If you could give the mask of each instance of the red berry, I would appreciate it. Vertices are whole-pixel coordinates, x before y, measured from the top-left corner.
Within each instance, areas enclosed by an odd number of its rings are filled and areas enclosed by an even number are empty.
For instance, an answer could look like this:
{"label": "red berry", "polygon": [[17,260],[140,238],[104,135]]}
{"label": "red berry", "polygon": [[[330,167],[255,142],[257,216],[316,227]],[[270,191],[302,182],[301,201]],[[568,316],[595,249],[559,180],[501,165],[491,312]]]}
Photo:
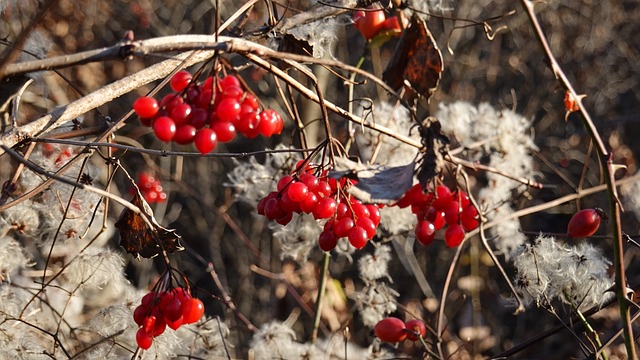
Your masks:
{"label": "red berry", "polygon": [[299,212],[301,211],[300,204],[299,202],[293,200],[290,196],[288,192],[289,191],[285,191],[281,194],[281,199],[280,197],[279,202],[280,206],[283,211],[291,213],[295,212]]}
{"label": "red berry", "polygon": [[189,104],[178,104],[171,110],[169,116],[175,121],[176,125],[180,125],[189,123],[191,118],[192,108]]}
{"label": "red berry", "polygon": [[440,210],[436,210],[434,207],[430,207],[426,214],[425,219],[431,222],[434,226],[436,230],[439,230],[443,228],[446,222],[445,218],[445,214],[444,211]]}
{"label": "red berry", "polygon": [[179,319],[182,315],[181,308],[182,304],[180,300],[173,294],[171,294],[171,299],[167,301],[164,307],[162,308],[165,320],[165,321],[169,322],[173,322]]}
{"label": "red berry", "polygon": [[348,236],[350,231],[355,225],[355,223],[352,218],[348,217],[349,218],[343,218],[335,222],[334,226],[333,231],[338,238],[344,237]]}
{"label": "red berry", "polygon": [[465,231],[469,232],[475,229],[479,226],[479,222],[477,218],[478,216],[478,212],[476,208],[472,204],[468,204],[462,211],[460,215],[460,222],[463,227]]}
{"label": "red berry", "polygon": [[222,94],[223,98],[231,98],[235,99],[239,101],[242,97],[244,93],[244,91],[241,86],[229,86],[225,88],[223,88]]}
{"label": "red berry", "polygon": [[369,11],[364,12],[362,10],[354,12],[353,18],[354,22],[354,25],[359,31],[365,39],[369,40],[376,36],[382,28],[382,24],[383,24],[386,18],[384,11],[380,9],[381,10]]}
{"label": "red berry", "polygon": [[152,315],[145,317],[142,326],[145,332],[151,334],[153,333],[155,326],[156,320],[156,316]]}
{"label": "red berry", "polygon": [[253,94],[249,93],[245,93],[245,97],[243,101],[242,100],[242,105],[245,105],[250,108],[254,110],[258,110],[259,106],[259,104],[258,100]]}
{"label": "red berry", "polygon": [[136,342],[139,347],[145,350],[149,349],[151,347],[153,340],[153,335],[146,332],[145,332],[143,328],[139,328],[136,334]]}
{"label": "red berry", "polygon": [[186,88],[189,84],[192,78],[192,74],[185,70],[181,70],[174,74],[170,81],[170,85],[173,91],[179,92]]}
{"label": "red berry", "polygon": [[458,202],[456,201],[450,201],[446,206],[444,210],[445,214],[445,219],[447,223],[449,225],[458,223],[460,219],[460,214],[462,210]]}
{"label": "red berry", "polygon": [[394,343],[402,341],[407,337],[406,326],[404,322],[401,319],[393,317],[388,317],[379,321],[374,327],[374,334],[381,340],[387,342]]}
{"label": "red berry", "polygon": [[419,220],[415,228],[415,232],[416,238],[422,245],[426,246],[430,244],[434,239],[436,230],[434,226],[430,221],[426,220]]}
{"label": "red berry", "polygon": [[270,109],[264,109],[260,114],[259,132],[265,137],[269,137],[275,134],[275,135],[280,134],[284,127],[284,124],[282,118],[278,112],[274,110]]}
{"label": "red berry", "polygon": [[590,236],[597,232],[604,214],[601,209],[583,209],[573,215],[569,222],[567,232],[568,236],[574,238],[581,238]]}
{"label": "red berry", "polygon": [[174,136],[173,141],[178,144],[183,145],[193,142],[194,138],[196,134],[196,129],[193,125],[185,124],[177,127],[176,132]]}
{"label": "red berry", "polygon": [[284,190],[288,185],[294,181],[294,180],[293,176],[289,175],[285,175],[279,180],[277,186],[277,190],[280,192]]}
{"label": "red berry", "polygon": [[349,243],[357,249],[361,249],[365,246],[368,241],[367,233],[365,229],[359,226],[354,226],[349,232],[348,237]]}
{"label": "red berry", "polygon": [[284,215],[285,215],[285,212],[281,209],[279,200],[276,198],[270,198],[265,204],[264,210],[265,214],[269,219],[274,220],[280,218]]}
{"label": "red berry", "polygon": [[364,218],[369,218],[370,215],[368,210],[366,206],[360,203],[352,203],[351,206],[352,211],[354,215],[357,219]]}
{"label": "red berry", "polygon": [[426,326],[423,321],[416,319],[406,321],[405,325],[407,332],[407,339],[413,341],[417,341],[425,336],[427,331]]}
{"label": "red berry", "polygon": [[188,324],[197,322],[203,316],[204,312],[204,305],[202,301],[196,298],[191,298],[183,305],[182,309],[183,323]]}
{"label": "red berry", "polygon": [[420,197],[422,193],[422,189],[420,184],[414,184],[410,189],[406,191],[404,195],[397,201],[396,205],[400,208],[404,208],[408,207],[414,203],[416,199]]}
{"label": "red berry", "polygon": [[308,214],[313,212],[319,202],[318,197],[315,193],[309,192],[309,193],[305,199],[301,202],[300,203],[300,207],[302,211]]}
{"label": "red berry", "polygon": [[137,115],[141,118],[151,118],[155,116],[158,112],[160,107],[156,99],[151,97],[145,97],[141,97],[136,100],[133,104],[133,108]]}
{"label": "red berry", "polygon": [[183,317],[181,316],[180,318],[174,321],[166,321],[166,325],[171,328],[171,329],[176,330],[182,325],[183,325]]}
{"label": "red berry", "polygon": [[332,231],[328,231],[324,230],[320,235],[318,240],[320,248],[324,251],[330,251],[334,249],[337,244],[338,238]]}
{"label": "red berry", "polygon": [[219,84],[222,90],[224,90],[232,86],[239,87],[241,87],[241,83],[237,77],[233,75],[227,75],[219,80]]}
{"label": "red berry", "polygon": [[195,108],[194,110],[193,108],[189,119],[189,124],[191,125],[196,129],[200,129],[207,125],[209,122],[209,115],[208,111],[205,110],[200,108]]}
{"label": "red berry", "polygon": [[196,133],[193,141],[194,141],[195,146],[201,154],[206,154],[214,150],[217,144],[217,137],[216,132],[209,128],[202,128]]}
{"label": "red berry", "polygon": [[369,205],[366,205],[369,211],[370,216],[368,217],[372,220],[376,227],[380,224],[381,216],[380,209],[377,205],[371,204],[367,204]]}
{"label": "red berry", "polygon": [[276,219],[276,222],[283,226],[286,225],[292,220],[293,214],[292,212],[288,212],[290,213],[286,213],[285,215],[281,217]]}
{"label": "red berry", "polygon": [[135,322],[139,325],[143,325],[144,321],[147,316],[149,312],[149,308],[145,305],[141,305],[137,307],[136,307],[133,313],[133,317]]}
{"label": "red berry", "polygon": [[288,187],[287,192],[289,196],[292,200],[296,202],[300,202],[304,200],[307,196],[309,193],[308,187],[303,183],[301,182],[294,182]]}
{"label": "red berry", "polygon": [[440,185],[436,187],[436,195],[437,195],[434,199],[432,206],[440,210],[444,210],[448,204],[453,198],[452,194],[449,188],[445,186]]}
{"label": "red berry", "polygon": [[168,112],[169,112],[176,106],[180,104],[185,103],[184,102],[183,98],[174,93],[172,93],[167,95],[160,101],[159,106],[164,109]]}
{"label": "red berry", "polygon": [[224,122],[231,122],[235,120],[240,114],[241,106],[240,108],[240,103],[237,99],[233,98],[226,98],[219,103],[216,108],[216,112],[219,119]]}
{"label": "red berry", "polygon": [[326,219],[332,217],[335,213],[337,208],[337,204],[333,198],[322,198],[318,203],[315,210],[313,212],[314,219]]}
{"label": "red berry", "polygon": [[236,127],[237,131],[244,135],[246,137],[251,139],[257,137],[259,134],[259,127],[260,119],[259,115],[255,112],[241,114],[237,120],[234,124]]}
{"label": "red berry", "polygon": [[236,130],[234,125],[230,122],[215,122],[211,127],[216,133],[218,137],[218,141],[225,143],[231,141],[235,138],[236,134]]}
{"label": "red berry", "polygon": [[332,192],[332,190],[330,186],[327,181],[321,180],[319,180],[318,186],[316,190],[317,194],[321,194],[326,197],[331,196]]}
{"label": "red berry", "polygon": [[371,219],[367,217],[361,217],[356,221],[356,225],[365,229],[367,236],[368,239],[372,239],[375,236],[377,227]]}
{"label": "red berry", "polygon": [[162,141],[167,142],[171,141],[175,135],[176,131],[176,125],[174,121],[170,118],[165,116],[163,116],[156,119],[153,124],[153,129],[156,137]]}
{"label": "red berry", "polygon": [[459,246],[465,238],[465,232],[463,228],[459,224],[455,224],[448,227],[445,233],[445,244],[449,247],[453,248]]}

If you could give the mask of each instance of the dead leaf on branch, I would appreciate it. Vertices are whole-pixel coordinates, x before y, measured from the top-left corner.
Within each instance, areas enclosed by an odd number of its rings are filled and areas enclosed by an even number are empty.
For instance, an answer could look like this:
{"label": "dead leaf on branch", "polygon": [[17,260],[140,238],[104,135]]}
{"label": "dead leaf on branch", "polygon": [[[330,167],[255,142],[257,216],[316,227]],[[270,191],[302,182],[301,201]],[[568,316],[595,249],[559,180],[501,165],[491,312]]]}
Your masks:
{"label": "dead leaf on branch", "polygon": [[[115,225],[119,232],[121,238],[120,245],[129,253],[138,259],[141,257],[148,258],[153,258],[164,251],[171,253],[184,250],[180,243],[180,236],[172,229],[167,229],[159,225],[155,219],[152,210],[146,201],[142,196],[138,188],[134,182],[135,190],[135,194],[131,202],[133,204],[143,211],[142,215],[128,208],[124,209]],[[145,216],[150,222],[145,221]]]}
{"label": "dead leaf on branch", "polygon": [[432,35],[423,20],[414,15],[401,37],[395,50],[393,56],[383,74],[383,79],[393,90],[399,90],[404,86],[407,90],[407,98],[414,99],[416,94],[428,100],[437,88],[444,67],[441,53]]}
{"label": "dead leaf on branch", "polygon": [[366,203],[391,204],[397,201],[413,184],[413,177],[415,162],[400,166],[368,165],[345,158],[336,158],[335,167],[329,174],[330,177],[337,178],[343,177],[358,180],[358,183],[348,189],[349,193]]}

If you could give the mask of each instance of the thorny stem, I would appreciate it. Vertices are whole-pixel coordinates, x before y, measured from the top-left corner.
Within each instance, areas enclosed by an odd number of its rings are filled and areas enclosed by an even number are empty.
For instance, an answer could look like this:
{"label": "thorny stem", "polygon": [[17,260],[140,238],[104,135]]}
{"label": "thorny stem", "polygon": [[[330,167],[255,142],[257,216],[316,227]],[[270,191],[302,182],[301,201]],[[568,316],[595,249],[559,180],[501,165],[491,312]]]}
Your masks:
{"label": "thorny stem", "polygon": [[584,124],[592,140],[596,144],[595,148],[601,163],[606,163],[603,170],[609,199],[611,224],[613,235],[615,282],[615,291],[618,302],[618,306],[623,324],[624,338],[628,359],[637,359],[629,306],[629,299],[626,294],[627,288],[625,272],[623,245],[620,217],[620,206],[615,184],[614,169],[612,158],[597,130],[588,112],[582,103],[582,99],[576,92],[554,56],[541,26],[534,12],[534,3],[529,0],[520,0],[531,23],[535,30],[535,34],[547,57],[552,71],[557,80],[570,94],[576,102]]}
{"label": "thorny stem", "polygon": [[314,317],[312,333],[310,341],[313,345],[316,342],[318,334],[318,330],[320,326],[322,307],[324,300],[324,295],[327,281],[328,273],[328,268],[330,260],[330,252],[324,252],[323,259],[323,263],[320,275],[320,282],[318,288],[318,294],[316,302],[316,307]]}

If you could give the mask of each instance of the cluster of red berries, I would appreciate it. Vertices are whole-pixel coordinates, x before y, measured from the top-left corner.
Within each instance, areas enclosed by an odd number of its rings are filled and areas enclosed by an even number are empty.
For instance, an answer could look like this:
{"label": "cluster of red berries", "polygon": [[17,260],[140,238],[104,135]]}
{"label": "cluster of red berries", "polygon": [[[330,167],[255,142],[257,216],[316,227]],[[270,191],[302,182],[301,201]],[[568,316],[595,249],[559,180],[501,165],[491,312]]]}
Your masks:
{"label": "cluster of red berries", "polygon": [[[312,214],[316,220],[329,218],[319,238],[319,244],[322,250],[329,251],[336,247],[339,238],[346,237],[354,247],[361,249],[375,234],[380,221],[380,213],[378,205],[372,204],[365,205],[360,201],[347,195],[345,189],[352,184],[350,180],[344,179],[339,180],[328,178],[326,172],[317,177],[312,166],[308,165],[299,175],[285,175],[278,181],[277,190],[270,193],[258,203],[257,208],[258,213],[283,225],[289,224],[294,213],[301,213]],[[304,161],[300,161],[296,168],[301,167]]]}
{"label": "cluster of red berries", "polygon": [[146,201],[150,203],[159,202],[164,202],[167,198],[167,194],[163,190],[163,188],[159,180],[154,177],[147,172],[143,172],[138,175],[137,185],[140,190]]}
{"label": "cluster of red berries", "polygon": [[400,319],[395,317],[388,317],[379,321],[374,328],[374,335],[383,341],[393,343],[399,342],[407,339],[413,341],[417,341],[426,335],[426,326],[422,320],[415,319],[404,322]]}
{"label": "cluster of red berries", "polygon": [[182,325],[196,322],[204,315],[204,305],[201,300],[191,296],[187,289],[181,288],[174,288],[174,289],[163,291],[159,293],[155,292],[150,292],[143,297],[139,306],[134,310],[133,315],[134,320],[140,327],[136,334],[136,341],[139,347],[146,350],[152,345],[153,338],[162,334],[165,330],[167,326],[176,331]]}
{"label": "cluster of red berries", "polygon": [[473,230],[479,226],[478,211],[470,201],[468,195],[462,190],[451,191],[447,186],[437,185],[435,191],[425,193],[420,184],[416,184],[408,190],[405,195],[395,204],[401,208],[411,207],[418,220],[415,229],[415,234],[418,241],[424,245],[428,245],[434,240],[436,231],[448,226],[444,235],[445,244],[450,247],[455,247],[461,244],[467,232]]}
{"label": "cluster of red berries", "polygon": [[219,78],[208,77],[200,84],[193,81],[192,76],[188,71],[183,70],[176,73],[170,80],[170,85],[174,92],[167,95],[159,101],[152,97],[140,97],[132,104],[143,125],[152,127],[157,138],[165,142],[172,141],[181,145],[193,143],[200,153],[205,154],[214,150],[218,142],[226,143],[234,139],[237,131],[248,138],[254,138],[261,134],[266,137],[282,133],[284,125],[283,120],[279,113],[272,109],[260,110],[258,99],[250,93],[245,92],[237,77],[230,75]]}

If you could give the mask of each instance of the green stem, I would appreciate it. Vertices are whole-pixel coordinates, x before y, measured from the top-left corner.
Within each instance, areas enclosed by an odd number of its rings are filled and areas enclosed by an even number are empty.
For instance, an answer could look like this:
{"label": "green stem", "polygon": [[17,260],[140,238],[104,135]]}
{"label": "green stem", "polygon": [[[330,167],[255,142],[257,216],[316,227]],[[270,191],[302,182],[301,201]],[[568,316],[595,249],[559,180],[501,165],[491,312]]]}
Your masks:
{"label": "green stem", "polygon": [[313,328],[311,338],[311,342],[312,344],[316,342],[318,334],[318,331],[320,324],[322,308],[326,286],[327,281],[328,269],[330,258],[330,253],[325,251],[323,258],[323,265],[321,270],[319,287],[318,288],[318,295],[316,301],[316,306],[313,324]]}

